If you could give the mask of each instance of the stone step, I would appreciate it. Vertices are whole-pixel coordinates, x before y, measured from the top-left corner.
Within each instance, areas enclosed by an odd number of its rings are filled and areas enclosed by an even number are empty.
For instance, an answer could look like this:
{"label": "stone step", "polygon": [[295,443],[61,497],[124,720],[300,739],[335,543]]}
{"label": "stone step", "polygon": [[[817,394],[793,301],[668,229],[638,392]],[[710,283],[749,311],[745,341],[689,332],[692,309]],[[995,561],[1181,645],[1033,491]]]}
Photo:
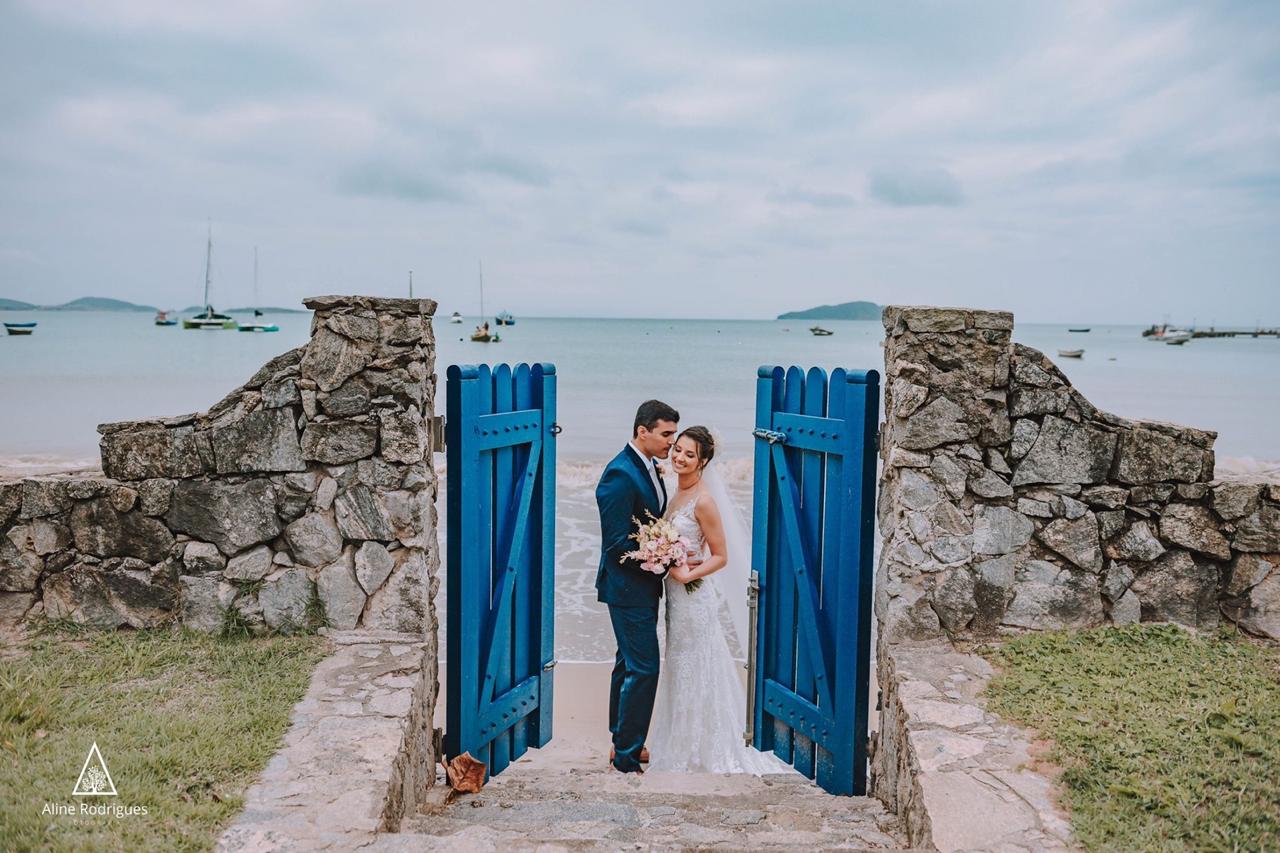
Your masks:
{"label": "stone step", "polygon": [[399,834],[382,836],[365,850],[390,851],[458,849],[516,851],[540,849],[603,850],[735,849],[812,850],[827,849],[906,850],[901,824],[871,797],[833,797],[796,773],[756,777],[740,775],[646,773],[642,776],[620,774],[608,767],[602,755],[587,761],[568,762],[532,752],[486,785],[479,794],[461,795],[446,804],[443,784],[435,804],[424,813],[406,818]]}

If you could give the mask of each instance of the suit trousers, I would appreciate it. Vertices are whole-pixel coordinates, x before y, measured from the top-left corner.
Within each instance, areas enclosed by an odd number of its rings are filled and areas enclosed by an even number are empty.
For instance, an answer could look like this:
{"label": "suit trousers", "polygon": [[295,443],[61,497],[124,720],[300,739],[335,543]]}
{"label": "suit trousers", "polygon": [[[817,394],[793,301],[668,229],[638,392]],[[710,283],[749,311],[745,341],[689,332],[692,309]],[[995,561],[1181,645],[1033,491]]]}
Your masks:
{"label": "suit trousers", "polygon": [[619,771],[632,772],[641,768],[639,757],[647,737],[655,700],[660,662],[657,634],[658,605],[632,606],[607,605],[618,648],[611,680],[609,703],[609,722],[615,752],[614,765]]}

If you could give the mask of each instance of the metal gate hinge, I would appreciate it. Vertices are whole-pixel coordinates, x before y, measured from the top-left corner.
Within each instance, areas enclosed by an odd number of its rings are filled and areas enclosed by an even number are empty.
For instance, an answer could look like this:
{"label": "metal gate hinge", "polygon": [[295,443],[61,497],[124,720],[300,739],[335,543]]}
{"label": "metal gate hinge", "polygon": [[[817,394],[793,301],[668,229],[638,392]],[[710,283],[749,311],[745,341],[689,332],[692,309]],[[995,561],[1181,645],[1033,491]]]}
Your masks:
{"label": "metal gate hinge", "polygon": [[446,451],[446,416],[436,416],[432,415],[428,420],[427,426],[430,452],[435,453]]}
{"label": "metal gate hinge", "polygon": [[555,667],[558,662],[554,659],[543,665],[542,671],[547,672],[551,672]]}
{"label": "metal gate hinge", "polygon": [[549,431],[552,436],[556,436],[560,435],[563,431],[563,427],[557,423],[553,423],[550,428]]}
{"label": "metal gate hinge", "polygon": [[786,443],[787,437],[784,433],[777,431],[761,428],[757,428],[752,431],[753,437],[766,440],[769,444]]}

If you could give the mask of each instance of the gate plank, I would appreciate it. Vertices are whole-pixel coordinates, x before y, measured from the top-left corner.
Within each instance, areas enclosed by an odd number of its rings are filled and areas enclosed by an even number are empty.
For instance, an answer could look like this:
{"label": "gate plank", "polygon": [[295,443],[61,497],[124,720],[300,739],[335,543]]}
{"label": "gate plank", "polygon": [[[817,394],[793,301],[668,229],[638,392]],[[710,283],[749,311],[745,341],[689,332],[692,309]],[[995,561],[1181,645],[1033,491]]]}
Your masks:
{"label": "gate plank", "polygon": [[844,472],[854,464],[852,454],[857,445],[844,419],[847,391],[846,372],[838,367],[831,374],[828,395],[828,419],[833,425],[830,435],[837,444],[834,452],[827,455],[825,491],[826,512],[823,524],[822,576],[821,581],[822,598],[821,625],[828,660],[836,660],[835,700],[838,707],[826,710],[833,720],[832,738],[818,748],[816,756],[816,780],[827,791],[849,787],[853,772],[851,751],[844,745],[842,730],[848,726],[852,700],[846,685],[838,681],[841,651],[834,640],[840,635],[839,614],[842,588],[849,585],[848,553],[842,546],[841,533],[845,523],[844,514],[852,494]]}
{"label": "gate plank", "polygon": [[[805,448],[799,451],[801,480],[799,484],[801,544],[814,570],[798,580],[797,597],[815,596],[821,609],[821,523],[822,513],[824,453]],[[813,366],[806,374],[802,410],[807,421],[825,424],[827,387],[826,371]],[[797,770],[808,778],[814,778],[814,741],[809,735],[797,731],[795,735],[793,763]],[[799,654],[796,661],[796,695],[811,702],[816,698],[812,655]],[[814,426],[809,428],[809,437],[813,437]],[[788,446],[795,445],[788,434]],[[820,433],[826,431],[820,424],[817,428]],[[821,639],[823,633],[819,630],[816,635]],[[831,673],[823,673],[829,679]],[[798,615],[803,619],[803,610]]]}
{"label": "gate plank", "polygon": [[538,510],[535,520],[541,547],[535,558],[533,601],[540,602],[535,623],[538,646],[537,662],[540,666],[540,686],[538,711],[530,731],[530,741],[539,748],[550,741],[552,733],[554,643],[554,626],[555,516],[556,438],[551,431],[556,419],[556,372],[554,364],[544,363],[533,366],[534,384],[533,404],[541,409],[542,475],[537,478],[538,488],[535,494]]}
{"label": "gate plank", "polygon": [[[752,535],[752,565],[756,572],[759,590],[757,625],[772,627],[775,621],[771,615],[773,574],[770,567],[776,563],[772,556],[776,549],[777,521],[770,509],[775,502],[770,499],[775,489],[770,448],[766,441],[758,437],[755,441],[754,461]],[[772,630],[757,630],[756,637],[754,682],[756,701],[752,714],[753,745],[758,751],[774,750],[774,724],[764,711],[764,686],[767,674],[772,671],[776,642]],[[780,367],[766,365],[759,368],[757,374],[755,427],[762,430],[772,430],[774,413],[780,403],[784,373]]]}
{"label": "gate plank", "polygon": [[[510,648],[513,641],[511,612],[506,603],[515,580],[510,550],[513,519],[514,449],[510,444],[493,448],[494,511],[491,610],[488,656],[481,696],[482,703],[509,690],[512,685]],[[513,407],[512,371],[508,364],[499,364],[493,370],[493,417],[510,417]],[[501,773],[511,761],[511,740],[509,731],[504,725],[492,745],[492,763],[489,769],[491,774]]]}
{"label": "gate plank", "polygon": [[[789,564],[791,560],[791,529],[783,515],[782,492],[790,489],[791,480],[799,470],[798,451],[788,451],[779,443],[772,446],[774,483],[777,488],[776,499],[771,508],[779,520],[776,558],[772,565],[781,568],[772,587],[777,648],[770,677],[794,690],[796,658],[800,644],[798,639],[794,572]],[[797,366],[790,366],[786,371],[780,410],[797,415],[803,410],[804,374]],[[790,765],[793,761],[794,745],[792,731],[783,721],[775,718],[775,754]]]}
{"label": "gate plank", "polygon": [[[520,684],[535,674],[530,662],[536,640],[531,633],[534,602],[532,596],[531,572],[535,561],[533,552],[537,549],[526,546],[520,548],[515,560],[515,582],[511,655],[512,679]],[[527,364],[521,363],[515,369],[513,375],[513,408],[518,412],[533,412],[531,371]],[[526,752],[528,741],[528,722],[524,714],[512,727],[511,756],[514,761]],[[529,531],[526,536],[536,537],[541,528],[538,522],[540,507],[536,500],[536,481],[524,485],[529,493]],[[513,454],[513,470],[518,471],[527,470],[531,457],[532,446],[523,444],[516,447]]]}

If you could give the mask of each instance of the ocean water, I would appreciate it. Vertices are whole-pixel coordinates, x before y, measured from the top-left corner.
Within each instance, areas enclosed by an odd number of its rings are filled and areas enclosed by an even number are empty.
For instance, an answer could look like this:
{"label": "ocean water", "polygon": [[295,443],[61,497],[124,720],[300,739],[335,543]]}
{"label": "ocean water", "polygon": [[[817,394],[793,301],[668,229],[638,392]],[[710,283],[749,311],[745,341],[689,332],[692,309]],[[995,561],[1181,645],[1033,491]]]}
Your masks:
{"label": "ocean water", "polygon": [[[627,440],[636,403],[651,396],[663,399],[681,411],[683,424],[705,423],[719,431],[723,446],[718,456],[747,515],[754,385],[758,365],[771,363],[883,370],[882,327],[875,322],[823,322],[835,335],[812,337],[803,321],[603,320],[522,318],[515,327],[501,329],[502,343],[486,345],[465,340],[475,321],[456,326],[437,319],[438,375],[451,363],[545,361],[557,364],[560,422],[557,523],[557,655],[564,660],[611,660],[613,643],[606,612],[593,598],[599,532],[592,492],[601,467]],[[31,338],[0,337],[0,474],[97,465],[97,423],[204,410],[252,375],[267,359],[308,340],[310,314],[272,315],[282,330],[269,335],[154,327],[149,314],[5,312],[0,320],[40,322]],[[1025,324],[1016,329],[1014,339],[1048,353],[1094,405],[1122,416],[1159,419],[1218,431],[1219,467],[1249,468],[1280,457],[1280,340],[1273,338],[1200,339],[1177,348],[1144,340],[1137,326],[1094,326],[1089,334],[1071,334],[1064,326]],[[1085,348],[1083,360],[1056,359],[1057,349]]]}

